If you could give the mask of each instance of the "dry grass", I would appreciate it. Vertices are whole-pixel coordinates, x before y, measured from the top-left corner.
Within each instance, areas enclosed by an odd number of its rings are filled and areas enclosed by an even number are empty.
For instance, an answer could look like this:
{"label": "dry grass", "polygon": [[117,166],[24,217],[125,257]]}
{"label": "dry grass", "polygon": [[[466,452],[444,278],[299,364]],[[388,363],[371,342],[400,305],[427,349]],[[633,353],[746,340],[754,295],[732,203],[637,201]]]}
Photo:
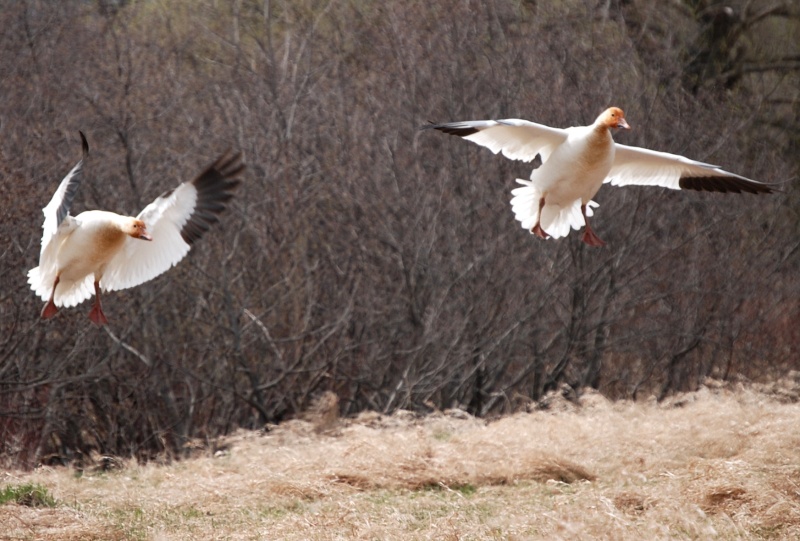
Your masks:
{"label": "dry grass", "polygon": [[4,539],[140,539],[144,540],[253,539],[781,539],[800,538],[800,405],[750,390],[718,388],[684,396],[665,404],[609,403],[597,395],[585,395],[581,407],[565,405],[486,422],[455,413],[419,418],[404,412],[388,417],[370,413],[349,421],[321,415],[324,433],[312,422],[294,420],[265,434],[240,432],[227,439],[225,450],[167,466],[126,464],[121,470],[77,476],[73,470],[42,468],[32,473],[4,472],[0,485],[23,483],[43,484],[60,503],[56,508],[30,508],[9,504],[0,507]]}

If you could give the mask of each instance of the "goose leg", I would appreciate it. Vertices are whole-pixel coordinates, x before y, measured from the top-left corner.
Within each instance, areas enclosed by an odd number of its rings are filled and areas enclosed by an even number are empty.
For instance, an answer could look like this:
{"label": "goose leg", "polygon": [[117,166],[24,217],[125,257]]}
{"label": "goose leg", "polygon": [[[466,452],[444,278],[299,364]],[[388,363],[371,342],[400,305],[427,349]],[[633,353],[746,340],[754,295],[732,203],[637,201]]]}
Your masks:
{"label": "goose leg", "polygon": [[101,294],[98,280],[94,282],[95,294],[95,301],[92,309],[89,314],[89,318],[97,325],[100,326],[107,324],[108,320],[103,312],[101,304]]}
{"label": "goose leg", "polygon": [[543,229],[540,224],[541,218],[542,210],[545,204],[545,197],[541,197],[539,203],[539,209],[537,221],[533,228],[532,227],[531,232],[540,238],[547,239],[549,236]]}
{"label": "goose leg", "polygon": [[585,223],[585,228],[584,233],[582,239],[585,244],[595,247],[600,247],[605,246],[605,242],[600,239],[594,232],[591,228],[589,222],[586,212],[586,204],[581,205],[581,210],[584,217]]}
{"label": "goose leg", "polygon": [[41,312],[41,319],[48,319],[54,316],[58,312],[58,308],[54,302],[54,297],[57,286],[60,280],[60,276],[57,276],[54,283],[50,298],[46,304],[43,308]]}

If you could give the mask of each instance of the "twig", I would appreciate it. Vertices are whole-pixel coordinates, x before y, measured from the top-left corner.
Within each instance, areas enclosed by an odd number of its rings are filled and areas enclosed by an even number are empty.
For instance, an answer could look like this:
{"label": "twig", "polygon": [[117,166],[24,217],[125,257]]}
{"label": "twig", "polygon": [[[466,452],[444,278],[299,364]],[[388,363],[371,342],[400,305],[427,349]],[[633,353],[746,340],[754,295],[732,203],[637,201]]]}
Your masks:
{"label": "twig", "polygon": [[136,349],[128,344],[124,342],[115,335],[108,327],[104,324],[103,329],[112,339],[115,342],[120,346],[137,357],[140,360],[148,367],[152,367],[152,363],[141,353]]}

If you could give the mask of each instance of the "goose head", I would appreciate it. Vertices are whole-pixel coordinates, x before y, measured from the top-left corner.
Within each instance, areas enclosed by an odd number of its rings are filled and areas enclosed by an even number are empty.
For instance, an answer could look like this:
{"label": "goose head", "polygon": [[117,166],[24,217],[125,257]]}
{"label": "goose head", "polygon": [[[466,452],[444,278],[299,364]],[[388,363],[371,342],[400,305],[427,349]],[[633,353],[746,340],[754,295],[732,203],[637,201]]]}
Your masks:
{"label": "goose head", "polygon": [[127,220],[123,226],[123,231],[131,237],[143,240],[152,241],[152,237],[147,232],[145,223],[141,220],[132,217],[131,219]]}
{"label": "goose head", "polygon": [[609,129],[631,129],[625,119],[623,111],[617,107],[610,107],[599,116],[595,122],[596,125],[604,126]]}

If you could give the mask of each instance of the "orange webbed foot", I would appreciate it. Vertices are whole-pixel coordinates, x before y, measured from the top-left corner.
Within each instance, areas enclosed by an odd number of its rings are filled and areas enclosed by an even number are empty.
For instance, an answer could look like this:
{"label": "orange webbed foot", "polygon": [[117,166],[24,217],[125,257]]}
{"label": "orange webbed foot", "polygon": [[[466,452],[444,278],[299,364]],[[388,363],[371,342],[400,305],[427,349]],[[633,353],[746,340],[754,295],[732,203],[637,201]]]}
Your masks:
{"label": "orange webbed foot", "polygon": [[539,223],[537,223],[531,230],[531,232],[540,238],[545,239],[549,238],[549,235],[544,231]]}
{"label": "orange webbed foot", "polygon": [[101,326],[109,323],[99,303],[95,303],[93,307],[88,316],[96,325]]}
{"label": "orange webbed foot", "polygon": [[41,319],[48,319],[56,315],[58,311],[58,307],[55,304],[51,298],[43,308],[41,312]]}
{"label": "orange webbed foot", "polygon": [[582,237],[583,242],[590,246],[595,247],[603,247],[606,243],[597,236],[592,229],[587,226]]}

